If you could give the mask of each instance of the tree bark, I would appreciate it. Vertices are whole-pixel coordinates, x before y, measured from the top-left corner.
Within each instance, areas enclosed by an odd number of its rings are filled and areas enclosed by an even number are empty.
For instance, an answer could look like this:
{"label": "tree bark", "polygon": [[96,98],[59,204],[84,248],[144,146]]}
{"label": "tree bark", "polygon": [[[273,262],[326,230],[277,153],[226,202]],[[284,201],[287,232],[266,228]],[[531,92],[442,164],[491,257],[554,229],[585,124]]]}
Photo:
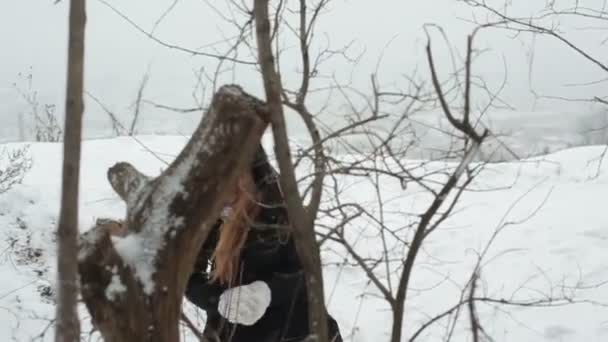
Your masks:
{"label": "tree bark", "polygon": [[80,326],[77,311],[78,285],[77,280],[78,224],[79,170],[80,166],[82,121],[83,109],[84,55],[85,26],[86,20],[85,0],[70,0],[67,80],[63,159],[62,191],[60,215],[57,232],[58,238],[58,257],[57,262],[58,284],[58,301],[56,309],[56,317],[57,323],[55,333],[55,342],[74,342],[80,340]]}
{"label": "tree bark", "polygon": [[109,232],[116,228],[112,221],[102,221],[82,236],[79,257],[79,269],[81,277],[83,298],[92,316],[93,322],[107,342],[147,341],[164,342],[179,342],[179,321],[181,313],[181,299],[197,253],[219,215],[225,191],[250,164],[268,121],[269,114],[265,104],[244,92],[237,86],[224,86],[215,94],[210,108],[186,146],[173,163],[157,179],[144,176],[128,163],[119,163],[108,170],[108,179],[115,190],[127,203],[126,231],[121,231],[122,237],[110,236]]}

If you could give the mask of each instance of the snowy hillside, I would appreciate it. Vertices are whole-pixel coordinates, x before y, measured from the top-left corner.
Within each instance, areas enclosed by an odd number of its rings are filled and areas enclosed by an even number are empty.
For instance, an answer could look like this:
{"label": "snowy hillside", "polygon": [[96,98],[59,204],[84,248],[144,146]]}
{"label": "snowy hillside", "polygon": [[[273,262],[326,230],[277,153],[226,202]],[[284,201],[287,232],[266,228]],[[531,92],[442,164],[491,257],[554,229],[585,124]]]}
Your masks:
{"label": "snowy hillside", "polygon": [[[497,227],[505,226],[489,250],[482,269],[479,294],[494,298],[523,300],[573,295],[575,302],[542,308],[503,305],[499,303],[479,304],[478,309],[487,333],[497,341],[537,342],[542,341],[608,341],[608,305],[608,285],[601,284],[608,281],[608,216],[604,199],[608,191],[608,171],[597,163],[604,147],[580,147],[524,161],[488,165],[472,185],[473,191],[465,193],[453,216],[431,237],[417,262],[406,312],[404,331],[407,337],[429,318],[446,310],[458,302],[462,286],[469,277],[478,252],[482,250]],[[61,145],[49,143],[29,144],[33,166],[21,184],[0,195],[0,282],[0,337],[7,341],[52,340],[53,286],[55,260],[54,231],[59,208],[61,161]],[[125,207],[106,182],[106,169],[118,161],[127,160],[147,174],[156,175],[164,166],[163,161],[171,161],[188,139],[182,136],[141,136],[136,139],[128,137],[84,142],[83,151],[80,208],[81,231],[87,230],[98,217],[123,217]],[[324,260],[332,263],[325,268],[328,309],[337,318],[346,341],[369,342],[387,341],[392,314],[361,270],[355,267],[338,265],[345,254],[338,246],[326,246]],[[415,186],[404,190],[387,181],[385,191],[391,199],[392,221],[399,222],[409,219],[403,213],[417,212],[426,205]],[[348,186],[348,195],[368,206],[373,206],[372,195],[364,185]],[[440,341],[446,333],[446,321],[441,321],[420,337],[418,341]],[[468,319],[462,319],[455,328],[453,341],[467,341]],[[369,234],[361,248],[371,254],[379,252],[380,241]],[[197,324],[203,324],[205,318],[188,305],[188,311]],[[83,339],[89,339],[89,323],[83,325]],[[11,150],[24,144],[7,144],[1,147]],[[88,316],[83,309],[80,316],[88,323]]]}

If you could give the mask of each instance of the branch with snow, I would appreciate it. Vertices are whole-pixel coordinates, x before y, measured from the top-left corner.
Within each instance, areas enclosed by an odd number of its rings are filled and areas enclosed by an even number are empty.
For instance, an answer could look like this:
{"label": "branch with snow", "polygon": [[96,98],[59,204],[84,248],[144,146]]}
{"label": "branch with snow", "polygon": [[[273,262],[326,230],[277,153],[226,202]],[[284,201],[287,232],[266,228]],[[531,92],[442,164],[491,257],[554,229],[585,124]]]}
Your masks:
{"label": "branch with snow", "polygon": [[221,87],[214,96],[210,107],[191,139],[175,160],[160,176],[153,178],[145,176],[127,162],[118,163],[108,170],[108,179],[116,192],[127,203],[127,216],[125,221],[100,220],[95,227],[81,236],[79,263],[83,298],[96,325],[106,340],[177,341],[182,296],[198,250],[220,213],[222,199],[226,190],[251,161],[267,124],[269,116],[266,105],[237,86],[230,85]]}
{"label": "branch with snow", "polygon": [[141,191],[148,183],[150,179],[138,171],[135,167],[128,163],[124,162],[120,162],[108,169],[107,176],[108,180],[115,191],[127,204],[127,208],[131,208],[141,193]]}

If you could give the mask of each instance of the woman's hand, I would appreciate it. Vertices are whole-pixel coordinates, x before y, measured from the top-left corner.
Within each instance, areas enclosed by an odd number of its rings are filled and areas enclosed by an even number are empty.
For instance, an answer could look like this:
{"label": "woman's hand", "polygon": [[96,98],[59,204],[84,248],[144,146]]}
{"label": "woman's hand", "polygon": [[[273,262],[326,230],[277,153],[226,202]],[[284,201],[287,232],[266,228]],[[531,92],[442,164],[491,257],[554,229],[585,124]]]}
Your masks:
{"label": "woman's hand", "polygon": [[253,283],[228,289],[222,293],[219,300],[218,309],[219,313],[230,322],[249,326],[254,324],[263,316],[271,301],[271,291],[268,285],[262,281],[255,281]]}

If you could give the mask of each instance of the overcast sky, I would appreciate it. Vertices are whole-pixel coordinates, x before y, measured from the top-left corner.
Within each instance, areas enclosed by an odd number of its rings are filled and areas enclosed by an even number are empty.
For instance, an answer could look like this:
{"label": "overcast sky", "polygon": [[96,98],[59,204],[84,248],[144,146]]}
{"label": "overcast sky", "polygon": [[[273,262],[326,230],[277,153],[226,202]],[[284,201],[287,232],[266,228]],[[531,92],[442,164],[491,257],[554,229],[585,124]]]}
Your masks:
{"label": "overcast sky", "polygon": [[[354,68],[340,60],[328,63],[322,72],[352,79],[355,85],[365,87],[382,50],[385,54],[379,72],[381,82],[388,84],[402,80],[402,75],[412,73],[417,67],[420,73],[429,73],[424,58],[425,33],[422,26],[426,23],[435,23],[444,27],[451,44],[463,49],[472,26],[460,18],[471,18],[472,10],[454,0],[334,0],[329,11],[322,16],[317,34],[319,47],[330,41],[332,49],[354,41],[349,52],[354,56],[364,52],[361,62]],[[129,107],[135,98],[141,78],[149,70],[151,76],[144,96],[157,102],[182,107],[193,107],[192,91],[196,83],[195,70],[214,67],[215,60],[168,49],[152,41],[98,0],[89,0],[86,51],[86,89],[118,113],[131,113]],[[14,81],[23,89],[27,84],[19,74],[33,74],[33,85],[42,103],[58,105],[58,111],[62,111],[66,62],[68,0],[55,5],[53,0],[1,0],[0,6],[0,119],[4,141],[16,128],[15,117],[28,109],[13,87]],[[474,64],[474,71],[496,88],[506,76],[508,84],[501,96],[520,111],[539,111],[569,114],[590,110],[587,104],[550,101],[535,102],[530,92],[528,66],[530,36],[508,37],[504,31],[487,31],[478,36],[476,47],[489,50]],[[535,89],[544,95],[586,97],[591,93],[605,94],[608,89],[605,85],[583,88],[565,87],[570,83],[594,81],[605,77],[600,70],[552,39],[538,38],[536,44],[532,83]],[[215,42],[234,32],[204,0],[179,0],[176,6],[155,30],[155,35],[166,42],[193,49]],[[148,32],[173,0],[108,0]],[[565,33],[604,62],[608,55],[608,46],[599,44],[605,37],[601,30],[571,30]],[[233,81],[242,85],[250,92],[261,95],[261,82],[255,73],[243,71],[234,76]],[[192,129],[192,120],[170,112],[162,112],[166,125],[186,133]],[[91,133],[96,122],[106,122],[107,118],[96,104],[87,99],[87,131]],[[450,69],[450,61],[440,35],[434,35],[436,56],[445,71]],[[298,59],[286,57],[283,70],[286,80],[297,80]],[[532,10],[532,2],[542,6],[542,0],[520,1],[525,4],[523,10]],[[224,1],[212,0],[220,9]]]}

